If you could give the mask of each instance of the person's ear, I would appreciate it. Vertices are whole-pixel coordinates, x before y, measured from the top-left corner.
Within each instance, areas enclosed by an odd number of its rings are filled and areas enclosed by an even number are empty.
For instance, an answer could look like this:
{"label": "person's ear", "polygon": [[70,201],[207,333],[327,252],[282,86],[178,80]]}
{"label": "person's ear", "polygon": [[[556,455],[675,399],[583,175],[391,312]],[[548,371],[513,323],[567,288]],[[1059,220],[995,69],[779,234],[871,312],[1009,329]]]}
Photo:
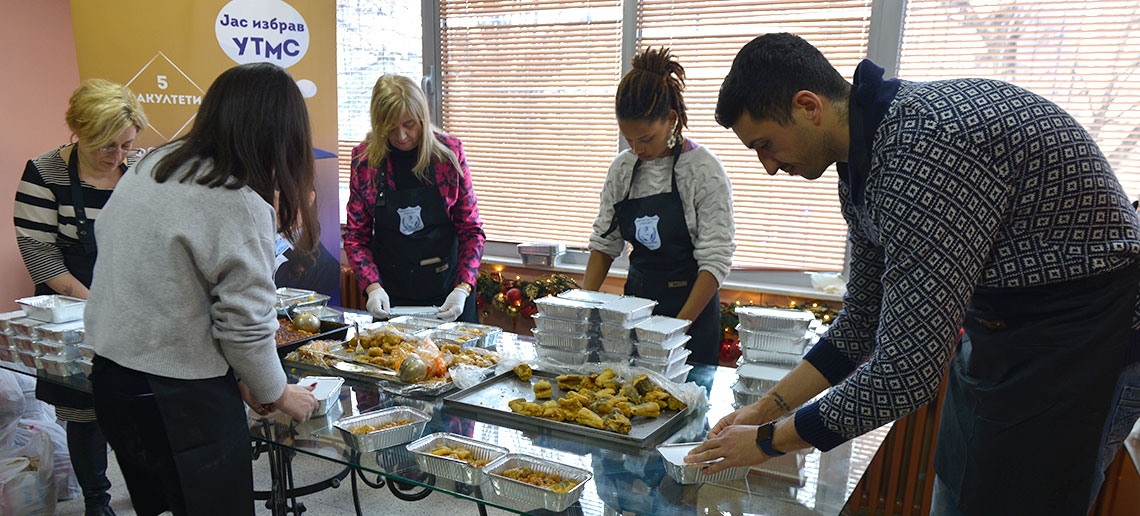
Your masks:
{"label": "person's ear", "polygon": [[820,96],[815,93],[808,90],[800,90],[793,97],[793,118],[800,117],[806,121],[816,125],[821,125],[823,117],[824,101]]}

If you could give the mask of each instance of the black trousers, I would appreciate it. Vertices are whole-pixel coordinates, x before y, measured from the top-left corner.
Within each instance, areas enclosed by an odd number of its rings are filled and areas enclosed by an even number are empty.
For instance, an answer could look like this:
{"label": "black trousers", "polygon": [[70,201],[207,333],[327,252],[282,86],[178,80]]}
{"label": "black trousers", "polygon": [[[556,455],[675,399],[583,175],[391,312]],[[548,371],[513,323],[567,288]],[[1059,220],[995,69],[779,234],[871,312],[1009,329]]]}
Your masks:
{"label": "black trousers", "polygon": [[183,380],[152,375],[124,367],[97,355],[91,377],[96,414],[107,440],[115,451],[135,509],[140,516],[156,515],[170,509],[175,516],[254,515],[253,485],[248,424],[233,374],[198,380]]}

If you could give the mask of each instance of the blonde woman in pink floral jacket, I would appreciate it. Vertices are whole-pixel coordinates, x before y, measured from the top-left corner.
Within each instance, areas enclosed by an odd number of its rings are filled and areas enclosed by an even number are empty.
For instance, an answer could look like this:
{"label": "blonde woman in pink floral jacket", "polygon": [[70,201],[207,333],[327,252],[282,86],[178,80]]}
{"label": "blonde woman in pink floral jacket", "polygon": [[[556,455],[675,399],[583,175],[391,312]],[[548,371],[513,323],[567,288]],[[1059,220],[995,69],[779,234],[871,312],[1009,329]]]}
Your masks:
{"label": "blonde woman in pink floral jacket", "polygon": [[374,84],[371,105],[371,133],[352,152],[350,192],[344,238],[345,251],[350,264],[368,299],[366,307],[374,317],[387,318],[392,306],[439,306],[437,316],[443,320],[477,322],[473,290],[485,240],[471,179],[459,139],[436,130],[431,123],[425,97],[419,87],[407,77],[385,74]]}

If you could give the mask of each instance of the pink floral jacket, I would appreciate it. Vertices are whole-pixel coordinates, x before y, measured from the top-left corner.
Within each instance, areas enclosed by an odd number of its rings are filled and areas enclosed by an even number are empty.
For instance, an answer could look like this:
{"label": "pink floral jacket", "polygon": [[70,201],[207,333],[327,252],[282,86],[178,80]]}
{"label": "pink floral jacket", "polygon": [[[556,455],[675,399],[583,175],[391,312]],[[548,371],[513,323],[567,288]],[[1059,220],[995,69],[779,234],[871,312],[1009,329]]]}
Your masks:
{"label": "pink floral jacket", "polygon": [[[456,155],[463,174],[458,174],[450,162],[432,160],[431,166],[435,183],[439,185],[440,195],[455,227],[459,245],[456,281],[475,285],[485,239],[470,175],[460,139],[437,132],[436,137]],[[381,282],[377,267],[373,260],[370,244],[373,237],[374,207],[377,200],[379,170],[368,163],[366,140],[352,150],[351,167],[350,196],[347,205],[347,220],[344,232],[344,248],[351,267],[363,290],[368,284]],[[393,177],[387,177],[388,188],[395,189]]]}

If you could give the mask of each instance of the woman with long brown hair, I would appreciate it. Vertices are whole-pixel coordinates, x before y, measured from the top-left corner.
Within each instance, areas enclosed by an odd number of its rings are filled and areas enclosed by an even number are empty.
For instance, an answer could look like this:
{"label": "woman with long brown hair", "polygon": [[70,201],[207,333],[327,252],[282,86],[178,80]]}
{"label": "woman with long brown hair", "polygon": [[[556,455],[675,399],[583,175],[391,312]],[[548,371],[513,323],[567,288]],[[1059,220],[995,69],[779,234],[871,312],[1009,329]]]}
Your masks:
{"label": "woman with long brown hair", "polygon": [[241,400],[260,413],[278,409],[304,422],[317,404],[309,390],[287,382],[275,349],[275,288],[272,280],[275,234],[289,234],[298,248],[313,249],[319,232],[308,194],[312,190],[314,169],[309,121],[304,99],[289,74],[273,64],[251,62],[222,72],[206,92],[192,128],[186,136],[153,151],[125,174],[95,226],[101,250],[85,315],[86,337],[96,350],[91,381],[98,420],[115,452],[137,514],[253,514],[252,477],[246,416]]}

